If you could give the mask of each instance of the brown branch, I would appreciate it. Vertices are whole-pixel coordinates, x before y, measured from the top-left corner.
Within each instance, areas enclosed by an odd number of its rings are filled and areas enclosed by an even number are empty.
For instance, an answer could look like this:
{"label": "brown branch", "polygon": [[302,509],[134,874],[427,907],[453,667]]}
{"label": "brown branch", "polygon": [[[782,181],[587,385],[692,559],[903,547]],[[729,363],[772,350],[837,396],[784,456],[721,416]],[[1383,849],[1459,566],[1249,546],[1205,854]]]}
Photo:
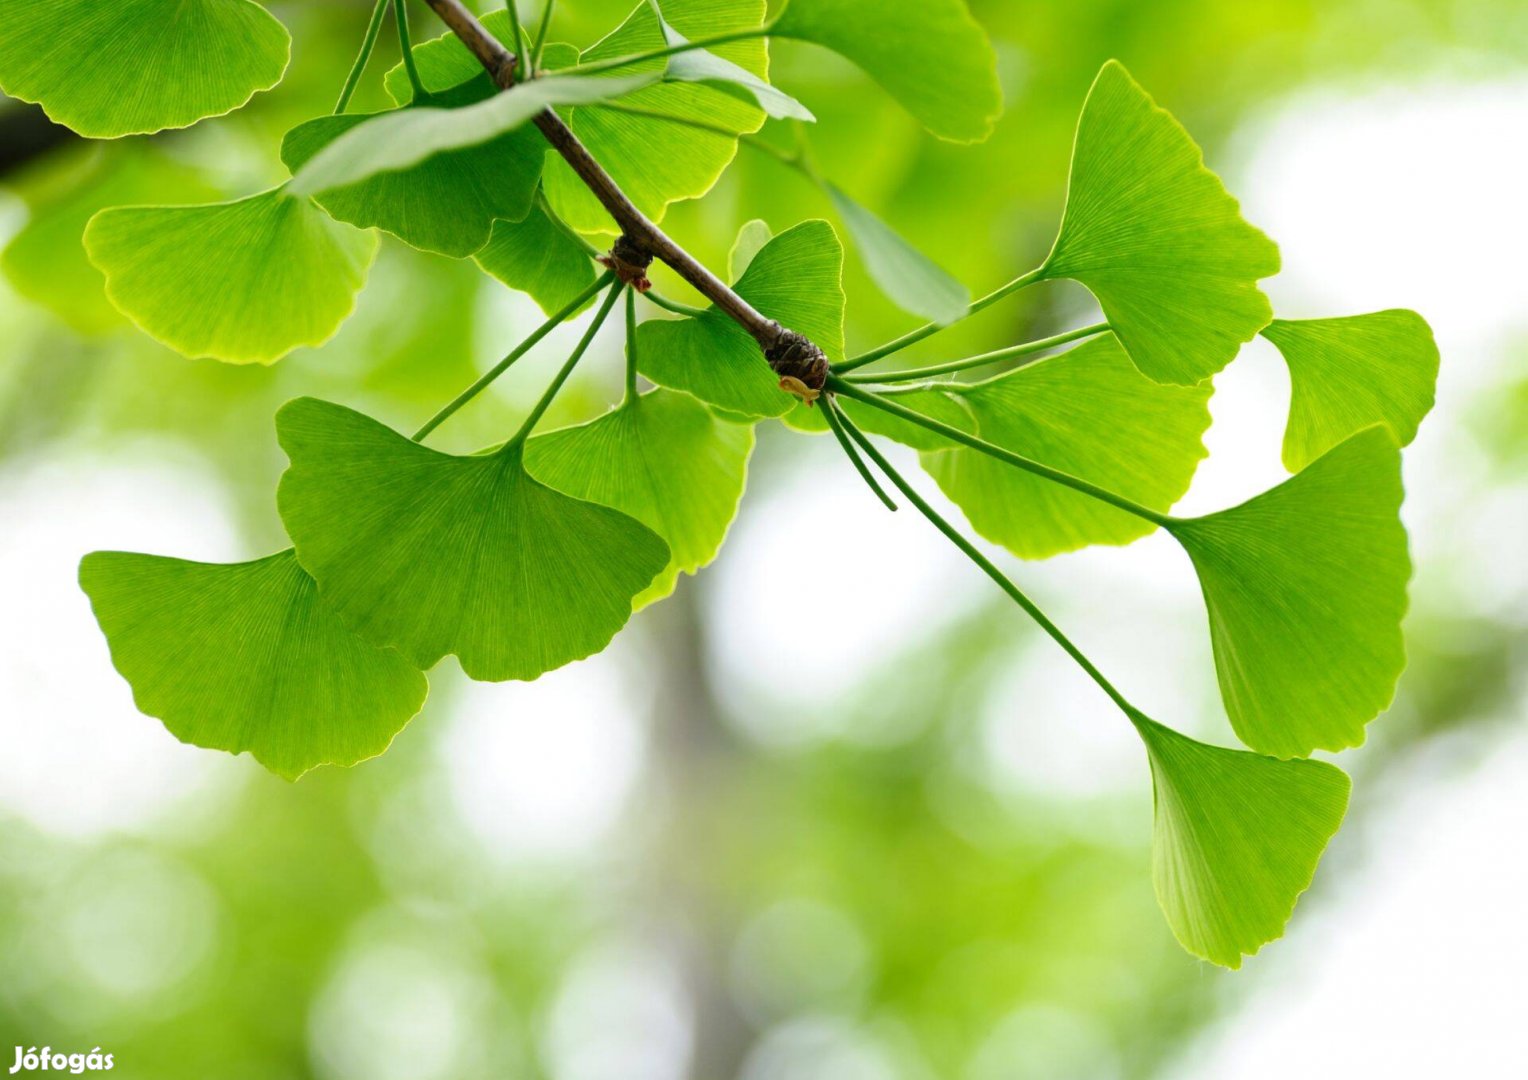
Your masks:
{"label": "brown branch", "polygon": [[[669,266],[757,341],[774,370],[782,376],[782,386],[798,392],[790,383],[799,383],[815,397],[827,378],[827,359],[815,344],[760,313],[672,239],[636,207],[562,119],[549,108],[533,120],[546,139],[598,199],[622,231],[625,243]],[[431,8],[472,53],[502,90],[509,90],[515,83],[516,58],[457,0],[426,0]]]}

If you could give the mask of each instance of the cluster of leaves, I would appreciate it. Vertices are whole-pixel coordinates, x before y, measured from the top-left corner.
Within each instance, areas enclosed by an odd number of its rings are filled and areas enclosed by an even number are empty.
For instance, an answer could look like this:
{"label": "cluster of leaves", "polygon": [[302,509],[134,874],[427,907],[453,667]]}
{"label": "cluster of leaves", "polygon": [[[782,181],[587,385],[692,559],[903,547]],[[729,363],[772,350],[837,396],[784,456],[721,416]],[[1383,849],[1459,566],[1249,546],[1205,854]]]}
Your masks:
{"label": "cluster of leaves", "polygon": [[[678,318],[637,319],[635,289],[598,270],[587,234],[612,231],[606,210],[532,124],[552,108],[646,215],[709,191],[743,141],[770,118],[804,124],[811,112],[768,81],[767,38],[797,38],[841,52],[877,80],[935,135],[960,142],[984,138],[1001,110],[991,48],[960,0],[794,0],[769,23],[762,0],[647,0],[587,50],[528,36],[512,8],[484,21],[533,77],[502,93],[455,35],[410,45],[402,0],[381,0],[336,113],[293,128],[280,148],[292,180],[235,202],[177,206],[126,205],[68,216],[114,307],[150,335],[190,356],[265,363],[333,334],[363,286],[380,230],[412,246],[476,263],[543,306],[549,321],[410,438],[341,405],[299,398],[277,414],[277,436],[290,461],[277,501],[294,548],[253,562],[220,566],[118,551],[87,555],[80,579],[140,708],[195,745],[245,752],[283,776],[378,755],[424,702],[425,672],[449,653],[476,680],[529,679],[602,649],[632,616],[716,556],[741,497],[757,424],[773,417],[802,432],[829,431],[885,501],[871,464],[1052,635],[1119,705],[1145,744],[1156,796],[1155,880],[1167,921],[1190,952],[1230,967],[1280,933],[1347,808],[1348,777],[1309,754],[1353,747],[1390,700],[1404,661],[1401,631],[1410,566],[1400,515],[1400,452],[1431,405],[1439,356],[1425,321],[1406,310],[1313,320],[1276,320],[1259,283],[1280,265],[1274,243],[1247,222],[1186,131],[1113,61],[1101,70],[1081,110],[1060,233],[1044,264],[973,303],[968,291],[822,177],[805,153],[785,159],[822,186],[877,284],[928,324],[857,358],[844,356],[843,245],[830,222],[806,221],[777,235],[750,221],[731,252],[732,290],[759,311],[813,340],[834,366],[817,409],[784,393],[751,335],[718,306],[699,310],[647,293]],[[94,138],[162,130],[230,110],[280,79],[288,46],[282,27],[252,0],[10,0],[0,11],[0,87]],[[1244,751],[1189,740],[1137,710],[991,560],[936,512],[878,451],[869,434],[907,444],[981,537],[1026,560],[1168,530],[1189,556],[1201,581],[1223,702]],[[1294,388],[1283,454],[1291,479],[1241,505],[1198,518],[1171,516],[1203,457],[1213,378],[1260,332],[1285,356]],[[1051,338],[915,370],[860,371],[1027,286],[1064,277],[1083,284],[1108,321]],[[532,412],[504,444],[464,457],[427,449],[420,441],[550,330],[603,295],[587,332]],[[624,297],[627,394],[609,413],[580,426],[536,434],[544,410]],[[385,79],[397,107],[371,116],[344,111],[391,5],[405,58]],[[47,302],[43,252],[62,241],[21,232],[6,254],[6,267]],[[91,208],[150,197],[153,169],[95,190]],[[964,372],[1077,342],[1082,344],[974,382]],[[117,62],[78,66],[75,42],[86,37],[122,52]]]}

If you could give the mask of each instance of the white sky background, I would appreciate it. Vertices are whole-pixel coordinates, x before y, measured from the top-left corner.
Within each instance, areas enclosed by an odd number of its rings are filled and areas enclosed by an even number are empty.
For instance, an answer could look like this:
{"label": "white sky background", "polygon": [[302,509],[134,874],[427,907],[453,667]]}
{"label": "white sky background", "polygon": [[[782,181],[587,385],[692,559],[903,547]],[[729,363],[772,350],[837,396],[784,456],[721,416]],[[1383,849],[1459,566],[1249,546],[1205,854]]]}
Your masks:
{"label": "white sky background", "polygon": [[[1281,242],[1286,271],[1269,286],[1280,313],[1301,318],[1411,305],[1432,321],[1445,354],[1438,408],[1406,459],[1419,605],[1449,600],[1491,618],[1528,619],[1528,497],[1493,487],[1468,426],[1470,408],[1514,375],[1513,343],[1528,337],[1528,210],[1528,82],[1472,86],[1443,85],[1348,98],[1312,93],[1247,127],[1230,181],[1250,217]],[[1528,935],[1520,924],[1528,890],[1528,727],[1517,717],[1518,734],[1475,771],[1417,767],[1414,790],[1392,805],[1361,784],[1355,798],[1367,832],[1338,850],[1357,864],[1237,979],[1247,1007],[1188,1051],[1172,1072],[1175,1079],[1527,1077]],[[133,708],[73,579],[78,554],[96,547],[123,547],[211,559],[245,557],[212,480],[147,448],[0,473],[0,704],[0,809],[63,839],[164,827],[166,819],[199,820],[252,765],[181,746]],[[714,648],[723,682],[774,704],[793,725],[755,736],[788,743],[833,735],[831,701],[870,670],[872,656],[981,598],[986,582],[909,512],[886,516],[821,438],[813,462],[824,483],[792,486],[789,513],[754,507],[739,525],[712,585]],[[597,844],[642,770],[645,741],[621,709],[623,667],[616,654],[524,688],[474,688],[450,723],[439,768],[464,826],[484,846],[545,860]],[[1223,739],[1222,727],[1205,727],[1196,697],[1214,688],[1196,588],[1187,562],[1160,536],[1122,550],[1091,551],[1016,570],[1104,667],[1161,719]],[[1146,785],[1135,738],[1085,680],[1029,654],[1020,678],[998,687],[983,720],[995,783],[1084,794]],[[1277,452],[1288,388],[1276,353],[1258,344],[1219,381],[1208,461],[1185,507],[1201,511],[1236,501],[1283,478]],[[857,557],[817,596],[790,580],[806,527]],[[610,965],[590,961],[564,993],[566,1011],[602,997]],[[779,1030],[750,1074],[769,1077],[789,1046],[820,1038]],[[340,1064],[365,1050],[318,1041],[331,1075],[366,1075]],[[807,621],[823,663],[803,668],[797,642]],[[351,984],[337,982],[322,1008],[344,1014]],[[528,711],[569,717],[568,724],[515,724]],[[845,1073],[882,1080],[872,1053]],[[568,1066],[569,1077],[600,1074],[586,1064]]]}

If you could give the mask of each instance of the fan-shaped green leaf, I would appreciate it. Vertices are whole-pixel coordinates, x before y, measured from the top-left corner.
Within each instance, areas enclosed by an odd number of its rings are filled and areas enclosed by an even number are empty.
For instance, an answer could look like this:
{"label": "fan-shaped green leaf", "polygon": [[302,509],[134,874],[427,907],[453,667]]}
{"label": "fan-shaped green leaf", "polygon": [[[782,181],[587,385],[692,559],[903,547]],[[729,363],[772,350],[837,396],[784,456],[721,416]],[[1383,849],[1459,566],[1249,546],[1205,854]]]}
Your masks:
{"label": "fan-shaped green leaf", "polygon": [[1002,93],[997,79],[995,55],[984,31],[972,18],[963,0],[792,0],[772,26],[771,34],[813,42],[843,55],[863,69],[935,135],[955,142],[976,142],[987,138],[1002,110]]}
{"label": "fan-shaped green leaf", "polygon": [[881,290],[902,309],[941,325],[949,324],[965,316],[970,306],[970,295],[967,289],[905,240],[877,216],[830,183],[824,185],[840,217],[844,222],[872,279]]}
{"label": "fan-shaped green leaf", "polygon": [[659,389],[634,397],[596,420],[528,440],[525,453],[526,467],[535,478],[568,495],[617,509],[648,526],[668,543],[672,555],[667,569],[634,601],[637,609],[671,594],[681,573],[694,574],[716,556],[737,510],[745,486],[748,461],[754,445],[753,427],[718,420],[707,407],[686,394]]}
{"label": "fan-shaped green leaf", "polygon": [[[644,321],[638,331],[640,371],[656,383],[687,392],[718,407],[747,416],[780,416],[788,411],[795,399],[783,391],[754,339],[726,315],[713,306],[694,319]],[[842,248],[830,224],[822,221],[806,221],[778,235],[759,251],[735,286],[736,292],[764,314],[809,337],[832,359],[840,359],[843,349]]]}
{"label": "fan-shaped green leaf", "polygon": [[1236,733],[1251,749],[1281,757],[1306,756],[1314,749],[1339,750],[1363,742],[1365,724],[1388,706],[1406,660],[1401,631],[1411,567],[1399,511],[1403,497],[1399,450],[1385,428],[1373,427],[1354,435],[1284,483],[1234,508],[1200,518],[1176,520],[1168,526],[1194,562],[1204,594],[1221,693]]}
{"label": "fan-shaped green leaf", "polygon": [[1291,472],[1297,471],[1358,430],[1377,423],[1387,424],[1401,447],[1411,443],[1422,420],[1432,406],[1440,356],[1430,328],[1421,316],[1409,310],[1394,309],[1356,316],[1313,320],[1274,320],[1262,333],[1282,352],[1290,371],[1292,390],[1290,413],[1283,444],[1283,461]]}
{"label": "fan-shaped green leaf", "polygon": [[582,246],[539,208],[533,208],[523,221],[513,222],[501,220],[495,224],[489,243],[474,257],[482,269],[507,286],[528,293],[547,315],[560,310],[591,285],[597,276],[594,264]]}
{"label": "fan-shaped green leaf", "polygon": [[[662,118],[669,116],[739,133],[756,131],[766,116],[753,102],[740,99],[732,88],[708,83],[665,82],[633,92],[619,103],[642,114],[601,108],[577,108],[568,113],[569,125],[640,210],[659,221],[671,202],[699,197],[709,191],[736,154],[736,138]],[[669,0],[662,6],[668,25],[691,41],[760,27],[765,13],[765,0]],[[559,157],[548,158],[545,187],[552,206],[562,219],[581,232],[611,232],[616,229],[602,205]],[[583,53],[582,61],[591,62],[659,50],[667,45],[656,16],[645,0],[641,0],[619,28]],[[763,80],[768,71],[767,49],[761,38],[713,46],[710,52]],[[667,70],[665,59],[655,59],[640,65],[619,68],[614,75],[644,72],[660,78]]]}
{"label": "fan-shaped green leaf", "polygon": [[106,209],[91,219],[83,237],[90,260],[107,276],[106,293],[115,305],[148,334],[186,355],[242,363],[271,363],[300,345],[318,345],[330,337],[351,312],[376,250],[376,236],[332,220],[306,199],[296,198],[279,188],[232,202],[180,207],[141,206]]}
{"label": "fan-shaped green leaf", "polygon": [[81,561],[80,580],[109,643],[115,667],[131,685],[140,711],[158,718],[181,741],[237,754],[247,750],[269,770],[292,780],[319,764],[349,765],[382,753],[423,703],[428,689],[424,676],[393,650],[377,648],[352,634],[319,598],[317,588],[289,550],[262,559],[239,564],[212,564],[123,552],[95,552]]}
{"label": "fan-shaped green leaf", "polygon": [[351,409],[304,397],[285,406],[277,415],[278,436],[292,463],[279,486],[279,508],[305,568],[318,580],[323,597],[357,633],[377,643],[394,646],[416,665],[426,669],[453,652],[469,677],[484,680],[528,679],[601,650],[629,619],[634,599],[669,562],[669,548],[653,531],[625,514],[557,492],[532,478],[522,467],[522,447],[513,443],[492,454],[456,457],[425,448]]}
{"label": "fan-shaped green leaf", "polygon": [[1324,849],[1345,816],[1351,784],[1346,774],[1331,764],[1307,760],[1286,761],[1200,743],[1140,716],[1135,722],[1149,753],[1155,798],[1153,874],[1158,900],[1177,939],[1192,954],[1233,969],[1267,942],[1280,937],[1300,895],[1309,887]]}
{"label": "fan-shaped green leaf", "polygon": [[547,76],[460,107],[421,105],[375,115],[334,138],[298,169],[289,185],[293,193],[311,195],[355,184],[377,174],[410,169],[438,154],[478,147],[517,130],[550,106],[590,103],[620,97],[655,81],[654,74],[614,76]]}
{"label": "fan-shaped green leaf", "polygon": [[51,119],[91,138],[109,138],[189,126],[202,118],[229,113],[281,80],[289,58],[290,38],[282,24],[250,0],[7,0],[0,7],[0,91],[21,100],[40,103]]}
{"label": "fan-shaped green leaf", "polygon": [[1204,163],[1198,146],[1170,114],[1157,106],[1118,62],[1111,61],[1102,68],[1088,96],[1077,129],[1065,212],[1057,241],[1042,270],[1046,278],[1072,278],[1090,288],[1137,367],[1158,382],[1194,384],[1222,369],[1271,318],[1271,307],[1256,282],[1279,270],[1277,246],[1241,217],[1239,206]]}
{"label": "fan-shaped green leaf", "polygon": [[102,147],[85,168],[74,162],[70,177],[51,172],[34,188],[25,192],[31,215],[0,256],[0,265],[12,287],[22,296],[43,305],[78,333],[94,336],[127,324],[124,316],[106,299],[103,277],[86,256],[81,237],[89,218],[106,207],[136,203],[182,199],[191,202],[215,198],[218,194],[197,170],[136,141]]}
{"label": "fan-shaped green leaf", "polygon": [[[530,212],[545,156],[546,142],[534,128],[524,127],[475,146],[434,155],[412,167],[373,175],[355,184],[320,193],[315,198],[325,210],[338,219],[362,227],[379,227],[416,247],[455,257],[466,257],[487,245],[496,219],[519,221]],[[282,144],[282,160],[295,173],[326,146],[372,117],[365,114],[344,114],[313,119],[288,132]],[[462,103],[454,99],[473,94],[472,84],[430,101],[445,108]]]}
{"label": "fan-shaped green leaf", "polygon": [[[1154,383],[1137,370],[1112,335],[1103,335],[1064,353],[976,383],[947,385],[944,392],[961,400],[974,418],[976,434],[985,440],[1091,482],[1153,509],[1165,511],[1186,492],[1205,450],[1201,440],[1209,424],[1209,382],[1191,388]],[[1151,532],[1155,525],[1092,498],[966,447],[926,453],[923,464],[982,536],[1025,558],[1042,558],[1094,544],[1125,544]]]}

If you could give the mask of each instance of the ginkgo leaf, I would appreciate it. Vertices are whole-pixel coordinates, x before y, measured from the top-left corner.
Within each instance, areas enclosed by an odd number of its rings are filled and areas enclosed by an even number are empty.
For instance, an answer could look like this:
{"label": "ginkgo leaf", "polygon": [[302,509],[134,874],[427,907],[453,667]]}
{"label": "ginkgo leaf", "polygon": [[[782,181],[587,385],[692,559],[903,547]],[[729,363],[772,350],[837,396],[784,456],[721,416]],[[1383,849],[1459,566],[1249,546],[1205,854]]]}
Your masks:
{"label": "ginkgo leaf", "polygon": [[[779,416],[787,412],[796,399],[782,391],[757,342],[729,317],[713,306],[695,318],[644,321],[638,329],[639,370],[656,383],[687,392],[713,405],[748,417]],[[841,281],[843,250],[830,224],[819,220],[804,222],[776,236],[761,248],[735,286],[736,292],[765,315],[810,338],[832,360],[842,358],[844,299]]]}
{"label": "ginkgo leaf", "polygon": [[969,309],[970,295],[966,287],[935,264],[870,211],[852,199],[833,184],[823,185],[846,227],[873,281],[899,308],[944,326],[964,317]]}
{"label": "ginkgo leaf", "polygon": [[423,670],[452,652],[470,677],[486,681],[525,680],[600,651],[629,620],[634,599],[669,563],[669,548],[659,536],[627,514],[560,493],[532,478],[522,466],[523,448],[514,441],[494,453],[458,457],[430,450],[349,408],[302,397],[284,406],[277,416],[278,438],[292,462],[279,487],[279,508],[303,565],[319,582],[321,595],[357,633],[378,644],[392,646]]}
{"label": "ginkgo leaf", "polygon": [[95,552],[81,561],[80,581],[110,646],[114,665],[132,687],[138,709],[161,720],[178,739],[205,748],[251,753],[266,768],[291,780],[320,764],[348,765],[381,754],[426,700],[426,677],[394,650],[377,648],[351,633],[320,599],[315,585],[289,550],[248,563],[213,564],[127,552]]}
{"label": "ginkgo leaf", "polygon": [[1157,382],[1195,384],[1220,370],[1272,317],[1271,307],[1256,283],[1279,270],[1277,246],[1241,217],[1239,205],[1203,163],[1201,151],[1178,122],[1154,102],[1117,61],[1110,61],[1102,68],[1086,100],[1077,129],[1065,210],[1057,241],[1043,268],[1042,277],[1078,280],[1096,296],[1110,324],[1138,367]]}
{"label": "ginkgo leaf", "polygon": [[1406,659],[1401,630],[1411,566],[1399,511],[1403,497],[1399,450],[1385,428],[1373,426],[1349,438],[1284,483],[1236,507],[1203,517],[1175,520],[1167,526],[1190,555],[1203,589],[1221,693],[1237,736],[1252,749],[1280,757],[1305,756],[1315,749],[1338,750],[1362,743],[1366,724],[1388,706]]}
{"label": "ginkgo leaf", "polygon": [[11,97],[40,104],[52,120],[90,138],[109,138],[186,127],[204,118],[229,113],[281,80],[289,60],[290,38],[285,28],[260,5],[249,0],[5,0],[0,5],[0,90]]}
{"label": "ginkgo leaf", "polygon": [[[574,108],[566,114],[572,129],[640,211],[659,221],[671,202],[699,197],[708,192],[736,155],[737,139],[713,129],[741,133],[757,131],[767,116],[752,100],[744,100],[731,88],[708,82],[670,82],[644,88],[615,103],[622,108]],[[666,0],[662,10],[670,27],[692,41],[759,28],[765,15],[766,0]],[[548,158],[544,188],[557,215],[581,232],[614,232],[616,228],[602,205],[560,157]],[[640,0],[620,27],[582,53],[581,61],[592,62],[659,50],[666,46],[665,36],[647,0]],[[768,72],[767,48],[761,37],[712,46],[710,53],[763,80]],[[660,78],[668,69],[666,60],[656,59],[637,65],[621,67],[607,77],[644,72]],[[555,66],[562,58],[547,54],[547,67]],[[679,121],[701,122],[706,131]]]}
{"label": "ginkgo leaf", "polygon": [[741,277],[758,253],[773,237],[773,233],[768,223],[760,219],[752,219],[741,227],[728,256],[729,280],[736,281]]}
{"label": "ginkgo leaf", "polygon": [[[1206,452],[1201,439],[1209,424],[1210,383],[1187,387],[1154,383],[1139,372],[1112,335],[1103,335],[1061,354],[976,383],[948,385],[943,392],[959,399],[974,417],[975,433],[985,440],[1105,488],[1152,509],[1165,511],[1183,495]],[[967,447],[925,453],[923,464],[982,536],[1025,558],[1042,558],[1094,544],[1126,544],[1154,530],[1155,524]]]}
{"label": "ginkgo leaf", "polygon": [[182,199],[191,202],[215,198],[219,195],[198,170],[136,141],[102,147],[82,170],[76,163],[67,179],[52,171],[26,195],[31,215],[0,255],[0,267],[17,293],[40,304],[81,334],[98,335],[128,324],[126,318],[106,299],[103,275],[89,262],[81,239],[87,223],[96,212],[111,206]]}
{"label": "ginkgo leaf", "polygon": [[655,81],[655,74],[605,76],[550,75],[460,107],[443,107],[425,104],[374,115],[334,138],[296,170],[289,187],[294,194],[312,195],[358,183],[377,174],[409,169],[439,154],[481,146],[517,130],[550,106],[591,103],[620,97]]}
{"label": "ginkgo leaf", "polygon": [[976,142],[987,138],[1002,110],[1002,93],[996,74],[996,58],[986,34],[972,18],[963,0],[791,0],[771,28],[771,35],[809,41],[835,51],[861,67],[935,135],[955,142]]}
{"label": "ginkgo leaf", "polygon": [[1401,447],[1413,441],[1421,421],[1433,405],[1440,356],[1430,328],[1421,316],[1409,310],[1394,309],[1357,316],[1310,320],[1274,320],[1261,332],[1280,350],[1290,370],[1292,392],[1289,418],[1283,444],[1283,463],[1293,473],[1357,431],[1379,422],[1387,425]]}
{"label": "ginkgo leaf", "polygon": [[[687,82],[717,82],[735,85],[745,91],[770,117],[815,122],[815,116],[797,100],[743,67],[705,49],[693,49],[668,57],[665,79]],[[689,40],[664,21],[656,3],[649,0],[659,24],[660,30],[668,46],[689,45]]]}
{"label": "ginkgo leaf", "polygon": [[[409,168],[378,173],[357,183],[318,194],[314,199],[332,216],[356,226],[381,228],[415,247],[454,257],[465,257],[482,249],[489,241],[496,219],[519,221],[530,212],[545,157],[546,142],[533,127],[523,127],[478,145],[434,155]],[[289,131],[282,144],[282,160],[294,174],[325,147],[345,133],[370,120],[370,115],[353,113],[315,118]],[[428,99],[439,107],[454,107],[462,102],[456,98],[475,99],[472,86]]]}
{"label": "ginkgo leaf", "polygon": [[495,223],[489,242],[474,258],[482,269],[507,286],[528,293],[547,315],[560,310],[590,286],[597,276],[594,263],[581,245],[539,208],[533,208],[523,221],[512,222],[502,220]]}
{"label": "ginkgo leaf", "polygon": [[753,426],[720,421],[706,406],[686,394],[659,389],[629,398],[625,403],[595,420],[530,439],[525,450],[526,468],[540,481],[566,494],[617,509],[648,526],[668,543],[672,555],[667,569],[633,602],[637,609],[671,594],[681,573],[694,574],[717,555],[741,500],[754,441]]}
{"label": "ginkgo leaf", "polygon": [[1281,935],[1300,895],[1309,887],[1324,849],[1345,816],[1352,782],[1334,765],[1310,760],[1283,761],[1257,754],[1201,744],[1144,717],[1133,718],[1148,751],[1154,790],[1153,878],[1158,900],[1175,935],[1188,952],[1228,968],[1239,968],[1243,958]]}
{"label": "ginkgo leaf", "polygon": [[332,220],[309,201],[278,188],[233,202],[179,207],[142,206],[106,209],[91,219],[83,236],[90,261],[105,274],[107,297],[145,332],[185,355],[238,363],[275,361],[298,346],[324,343],[351,313],[377,248],[375,235]]}

